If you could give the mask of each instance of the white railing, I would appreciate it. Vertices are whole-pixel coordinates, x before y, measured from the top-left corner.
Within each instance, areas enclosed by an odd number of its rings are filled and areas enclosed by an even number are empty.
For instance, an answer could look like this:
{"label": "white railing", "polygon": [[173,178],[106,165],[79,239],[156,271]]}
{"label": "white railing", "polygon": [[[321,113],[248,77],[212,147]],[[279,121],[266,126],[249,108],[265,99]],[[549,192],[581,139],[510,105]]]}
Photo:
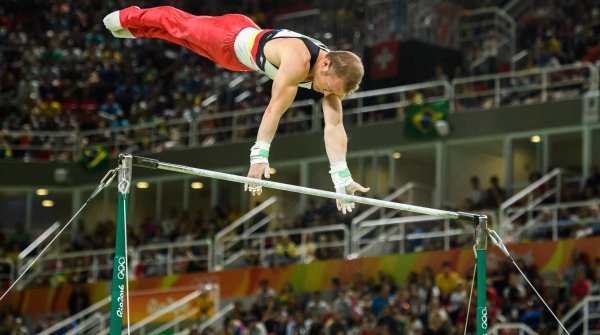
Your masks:
{"label": "white railing", "polygon": [[[523,323],[496,323],[490,328],[489,333],[491,335],[496,335],[505,334],[505,332],[500,331],[513,330],[510,334],[519,335],[538,335],[538,333],[536,332],[527,325]],[[513,331],[517,331],[516,333]]]}
{"label": "white railing", "polygon": [[198,334],[202,334],[205,329],[212,326],[213,324],[217,324],[217,322],[222,320],[234,309],[234,305],[235,304],[231,303],[225,307],[221,309],[210,318],[202,323],[199,327],[198,330]]}
{"label": "white railing", "polygon": [[533,219],[538,206],[544,201],[548,200],[554,197],[554,202],[561,203],[561,195],[563,188],[563,183],[565,180],[565,176],[571,176],[575,174],[556,168],[532,183],[502,203],[499,210],[500,220],[499,231],[501,235],[506,236],[516,228],[515,222],[520,221],[523,226]]}
{"label": "white railing", "polygon": [[534,0],[512,0],[505,4],[503,10],[509,15],[517,20],[517,21],[530,10],[534,3]]}
{"label": "white railing", "polygon": [[[10,131],[2,130],[0,133],[0,140],[3,139],[9,142],[13,157],[21,159],[26,162],[43,160],[44,161],[77,161],[80,157],[80,151],[81,139],[77,130],[69,131],[39,131],[28,130]],[[19,141],[24,138],[31,140],[29,141]]]}
{"label": "white railing", "polygon": [[197,290],[170,304],[165,308],[161,309],[129,327],[129,329],[123,329],[122,335],[132,334],[138,331],[140,335],[144,335],[147,331],[146,328],[154,322],[165,315],[177,310],[181,310],[191,302],[196,299],[202,294],[201,290]]}
{"label": "white railing", "polygon": [[[349,230],[345,225],[341,224],[330,225],[310,228],[299,229],[281,230],[245,236],[232,237],[225,239],[234,242],[241,241],[245,242],[248,247],[244,250],[244,254],[249,256],[256,255],[261,266],[274,265],[280,265],[299,262],[306,263],[314,259],[316,254],[330,252],[334,250],[329,258],[347,258],[349,247]],[[294,243],[297,254],[280,257],[277,253],[276,248],[277,243],[275,240],[286,236],[291,242],[295,239],[301,241],[298,243]],[[341,238],[335,234],[342,234]],[[312,241],[308,240],[312,235]],[[307,250],[310,248],[314,248],[314,250]]]}
{"label": "white railing", "polygon": [[79,324],[75,327],[66,332],[65,335],[70,335],[93,334],[101,334],[100,330],[104,329],[109,324],[110,320],[110,311],[105,313],[95,313],[84,320]]}
{"label": "white railing", "polygon": [[22,251],[18,254],[18,259],[22,260],[23,259],[25,258],[30,254],[43,243],[44,240],[50,236],[59,228],[60,228],[60,222],[55,222],[41,234],[31,243]]}
{"label": "white railing", "polygon": [[[391,211],[378,207],[374,206],[367,209],[352,219],[351,224],[351,236],[352,234],[351,252],[355,252],[359,248],[358,244],[359,240],[355,238],[355,234],[361,223],[374,214],[378,213],[380,218],[384,219],[394,217],[400,212],[395,210]],[[385,197],[383,200],[392,201],[400,197],[404,197],[402,202],[414,205],[415,191],[417,189],[432,191],[431,187],[418,184],[417,183],[409,182]],[[377,228],[374,225],[372,229]],[[365,235],[370,232],[364,232]]]}
{"label": "white railing", "polygon": [[[473,236],[474,228],[468,225],[455,226],[452,220],[439,218],[434,216],[422,215],[420,216],[413,216],[382,219],[362,222],[356,229],[356,234],[352,235],[353,243],[358,247],[353,251],[352,258],[385,254],[396,253],[417,252],[432,249],[438,249],[449,250],[451,246],[451,239],[463,236],[468,240],[468,236]],[[394,251],[387,251],[377,250],[377,248],[390,248]],[[410,224],[412,227],[405,227]]]}
{"label": "white railing", "polygon": [[[480,55],[474,55],[471,57],[471,69],[474,69],[484,63],[488,58],[494,56],[485,53],[485,48],[497,53],[496,58],[503,55],[502,50],[506,51],[507,58],[509,61],[516,52],[516,25],[515,20],[502,9],[495,7],[487,7],[464,11],[463,14],[459,19],[457,34],[458,45],[467,52],[473,52],[483,45],[484,52]],[[494,43],[490,45],[486,48],[486,43]],[[488,69],[495,73],[497,69]]]}
{"label": "white railing", "polygon": [[[237,240],[229,239],[230,235],[234,234],[236,230],[243,226],[243,236],[246,236],[257,229],[257,226],[263,226],[266,222],[259,222],[251,227],[249,225],[251,220],[257,215],[265,210],[276,202],[278,197],[273,196],[268,199],[245,214],[241,217],[230,224],[215,235],[215,265],[221,268],[221,267],[225,265],[227,256],[231,254],[234,249],[240,249],[238,242],[245,241],[241,239]],[[267,218],[272,218],[271,216],[267,216]],[[224,242],[227,240],[228,243]]]}
{"label": "white railing", "polygon": [[[563,316],[561,320],[563,324],[569,332],[571,334],[585,334],[587,335],[600,334],[600,330],[597,330],[595,327],[600,320],[600,296],[587,296],[568,312]],[[558,334],[565,334],[562,328],[558,327]]]}
{"label": "white railing", "polygon": [[172,330],[176,335],[180,330],[181,326],[180,326],[182,322],[191,318],[196,314],[200,312],[199,308],[194,308],[168,322],[163,324],[157,328],[148,333],[148,335],[159,335],[168,330]]}
{"label": "white railing", "polygon": [[[157,268],[154,275],[164,275],[176,273],[178,269],[174,268],[182,264],[182,270],[186,264],[200,264],[198,270],[213,271],[213,252],[212,243],[208,240],[197,240],[195,241],[183,241],[172,243],[152,244],[128,249],[128,254],[132,261],[130,265],[130,272],[134,273],[135,266],[141,262],[143,266],[152,266]],[[64,273],[69,275],[80,274],[93,281],[110,279],[113,267],[114,249],[101,249],[95,250],[51,254],[40,258],[32,268],[32,272],[23,277],[23,282],[28,283],[38,277],[46,278],[59,273]],[[22,271],[33,258],[29,257],[19,260],[18,271]],[[154,258],[147,257],[148,253],[153,254]]]}
{"label": "white railing", "polygon": [[[579,238],[600,233],[600,214],[594,212],[593,207],[597,208],[600,207],[600,199],[572,202],[547,205],[540,205],[535,207],[536,217],[529,221],[523,226],[516,229],[512,235],[513,241],[518,242],[519,240],[530,239],[534,240],[545,239],[551,239],[556,241],[560,238]],[[574,211],[579,209],[579,212]]]}
{"label": "white railing", "polygon": [[[99,250],[80,251],[46,255],[38,259],[36,263],[27,274],[22,277],[23,287],[36,278],[50,278],[51,276],[63,273],[71,275],[78,274],[87,276],[87,278],[95,281],[99,279],[110,279],[113,266],[114,249],[97,249]],[[34,256],[29,256],[18,260],[17,266],[19,275],[33,260]]]}
{"label": "white railing", "polygon": [[520,104],[537,103],[561,100],[578,97],[590,90],[598,90],[598,69],[589,63],[576,63],[568,65],[494,74],[455,79],[452,83],[455,111],[470,109],[497,108],[503,106],[510,106]]}
{"label": "white railing", "polygon": [[[452,99],[452,89],[449,82],[442,80],[381,89],[354,93],[344,98],[343,103],[345,122],[351,125],[362,125],[368,123],[376,122],[383,119],[396,119],[401,118],[396,113],[399,108],[403,108],[409,105],[422,102],[432,102]],[[382,103],[377,100],[368,98],[387,98],[391,102]],[[417,94],[421,97],[421,101],[415,101],[413,96]],[[318,115],[322,120],[322,112]],[[319,128],[321,127],[321,122],[318,122]]]}
{"label": "white railing", "polygon": [[235,239],[224,240],[223,243],[222,263],[219,268],[224,268],[228,267],[236,261],[241,259],[245,255],[245,251],[248,246],[249,241],[246,237],[250,236],[263,227],[267,226],[269,223],[275,219],[277,215],[276,213],[272,213],[267,216],[248,229],[246,230]]}
{"label": "white railing", "polygon": [[194,264],[198,270],[209,271],[213,271],[213,253],[212,242],[208,239],[204,240],[188,241],[181,241],[173,243],[165,243],[145,245],[133,249],[134,260],[140,262],[143,267],[152,267],[158,272],[153,275],[171,275],[175,273],[189,272],[187,270],[190,265]]}
{"label": "white railing", "polygon": [[78,321],[87,319],[97,313],[104,309],[108,309],[111,301],[111,297],[110,295],[83,310],[53,325],[39,333],[38,335],[49,335],[62,329]]}

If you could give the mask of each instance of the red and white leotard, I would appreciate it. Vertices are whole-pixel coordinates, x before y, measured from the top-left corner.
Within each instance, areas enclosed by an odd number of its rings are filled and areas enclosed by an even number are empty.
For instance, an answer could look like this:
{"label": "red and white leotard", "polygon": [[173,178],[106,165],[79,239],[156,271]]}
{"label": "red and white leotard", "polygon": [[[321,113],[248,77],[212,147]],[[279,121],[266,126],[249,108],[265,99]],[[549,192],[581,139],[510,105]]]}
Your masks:
{"label": "red and white leotard", "polygon": [[[196,16],[169,6],[163,6],[145,9],[141,9],[137,7],[131,7],[121,10],[119,14],[121,24],[123,28],[127,28],[136,37],[159,38],[181,45],[200,55],[210,59],[222,67],[234,71],[258,71],[274,79],[278,69],[265,58],[263,50],[265,44],[272,39],[281,38],[297,38],[303,41],[311,54],[311,69],[316,61],[320,50],[330,51],[325,45],[317,40],[298,33],[286,30],[261,29],[248,17],[238,14],[231,14],[220,16]],[[299,87],[312,88],[312,82],[300,83]]]}

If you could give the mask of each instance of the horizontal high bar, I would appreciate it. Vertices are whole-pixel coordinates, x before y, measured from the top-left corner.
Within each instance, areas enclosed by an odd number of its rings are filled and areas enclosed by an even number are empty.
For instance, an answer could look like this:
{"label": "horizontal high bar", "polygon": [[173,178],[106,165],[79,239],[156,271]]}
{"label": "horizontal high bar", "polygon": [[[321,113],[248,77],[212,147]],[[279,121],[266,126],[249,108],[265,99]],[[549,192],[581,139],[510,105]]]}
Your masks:
{"label": "horizontal high bar", "polygon": [[265,180],[262,180],[219,172],[163,162],[149,158],[137,156],[132,156],[132,165],[140,167],[163,170],[192,175],[228,181],[245,184],[251,184],[279,190],[333,199],[343,200],[367,205],[387,208],[423,214],[444,218],[461,220],[479,224],[479,219],[482,215],[459,212],[448,211],[406,204],[351,195],[287,184]]}

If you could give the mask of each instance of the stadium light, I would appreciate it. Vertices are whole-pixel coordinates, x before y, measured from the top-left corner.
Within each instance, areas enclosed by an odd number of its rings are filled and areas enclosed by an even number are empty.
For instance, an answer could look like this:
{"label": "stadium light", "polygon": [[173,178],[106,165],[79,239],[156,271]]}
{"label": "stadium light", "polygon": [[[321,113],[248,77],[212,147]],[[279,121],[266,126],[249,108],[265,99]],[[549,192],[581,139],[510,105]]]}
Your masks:
{"label": "stadium light", "polygon": [[137,183],[136,186],[139,189],[148,189],[149,187],[149,183],[144,181],[141,181]]}

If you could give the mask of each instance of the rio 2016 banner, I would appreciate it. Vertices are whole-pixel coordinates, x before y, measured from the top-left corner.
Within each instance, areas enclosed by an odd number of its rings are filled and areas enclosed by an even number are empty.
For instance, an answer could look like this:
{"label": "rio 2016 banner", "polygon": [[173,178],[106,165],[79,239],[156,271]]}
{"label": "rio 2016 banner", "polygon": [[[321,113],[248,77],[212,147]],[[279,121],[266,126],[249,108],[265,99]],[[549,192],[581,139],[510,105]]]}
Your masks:
{"label": "rio 2016 banner", "polygon": [[[267,279],[271,288],[279,290],[287,283],[291,283],[296,292],[304,292],[331,288],[331,277],[337,277],[343,285],[349,283],[358,271],[365,277],[376,276],[379,270],[389,274],[398,282],[405,282],[411,272],[420,272],[426,267],[431,267],[435,273],[441,270],[443,262],[449,261],[460,275],[470,274],[475,261],[472,248],[465,248],[446,251],[437,251],[346,260],[315,261],[308,264],[295,264],[283,267],[239,269],[208,273],[193,273],[141,279],[129,282],[130,296],[134,296],[134,292],[145,290],[174,290],[178,288],[194,286],[207,283],[215,283],[219,285],[220,299],[243,297],[255,294],[262,279]],[[578,251],[586,253],[591,260],[600,256],[600,237],[538,242],[526,242],[514,245],[507,243],[507,247],[513,256],[529,264],[535,264],[542,274],[563,269],[571,263],[572,252]],[[12,293],[0,305],[8,304],[25,314],[68,312],[68,299],[72,289],[69,284],[58,288],[33,288]],[[111,281],[88,284],[86,288],[92,303],[99,301],[111,293]],[[491,245],[488,249],[487,264],[488,271],[494,271],[507,257]],[[137,311],[132,310],[139,308],[137,306],[131,309],[132,317]]]}
{"label": "rio 2016 banner", "polygon": [[132,324],[140,321],[170,306],[177,301],[192,293],[199,288],[202,292],[198,298],[192,300],[171,312],[166,314],[155,320],[155,322],[167,322],[195,310],[199,311],[193,315],[192,318],[208,318],[212,316],[218,308],[219,298],[219,291],[216,285],[212,285],[213,289],[207,290],[203,290],[201,286],[196,286],[176,288],[165,290],[148,290],[131,292],[129,297],[130,305],[130,320]]}

